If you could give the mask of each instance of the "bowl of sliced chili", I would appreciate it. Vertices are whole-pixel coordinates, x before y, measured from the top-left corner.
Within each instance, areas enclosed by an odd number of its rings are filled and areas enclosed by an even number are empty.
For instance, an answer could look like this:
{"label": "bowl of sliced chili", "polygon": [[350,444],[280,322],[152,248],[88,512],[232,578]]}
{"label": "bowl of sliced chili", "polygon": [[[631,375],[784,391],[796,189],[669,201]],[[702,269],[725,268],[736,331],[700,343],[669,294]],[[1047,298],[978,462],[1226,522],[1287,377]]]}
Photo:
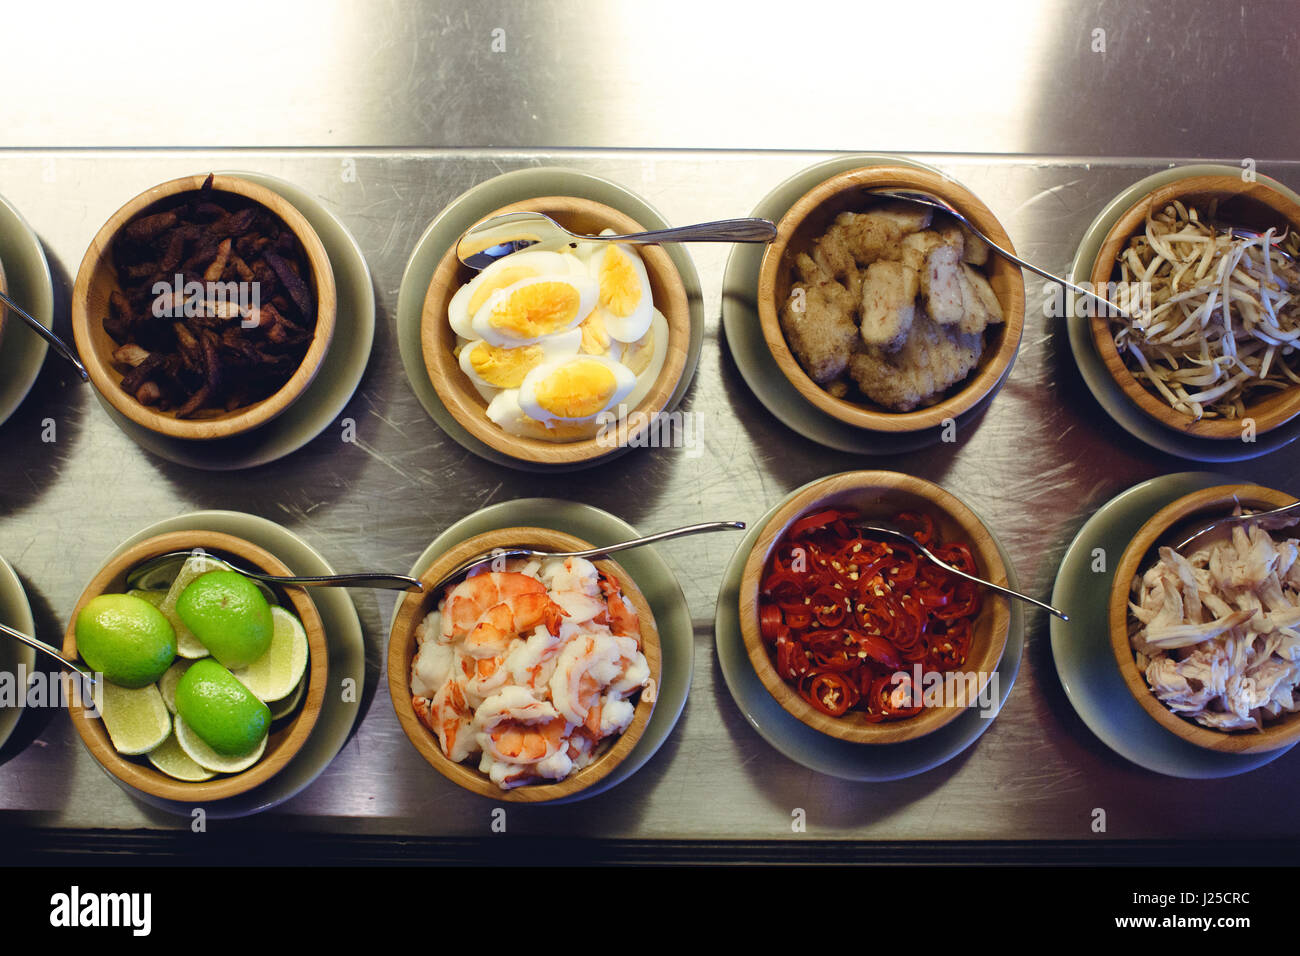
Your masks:
{"label": "bowl of sliced chili", "polygon": [[895,472],[860,470],[827,477],[797,490],[781,505],[759,535],[745,565],[739,601],[742,630],[750,661],[767,689],[788,712],[816,730],[846,741],[867,744],[899,743],[933,733],[979,702],[1001,659],[1011,622],[1007,599],[939,567],[902,541],[864,531],[862,525],[881,518],[901,527],[953,566],[1006,586],[1008,577],[994,538],[977,516],[963,502],[933,483]]}

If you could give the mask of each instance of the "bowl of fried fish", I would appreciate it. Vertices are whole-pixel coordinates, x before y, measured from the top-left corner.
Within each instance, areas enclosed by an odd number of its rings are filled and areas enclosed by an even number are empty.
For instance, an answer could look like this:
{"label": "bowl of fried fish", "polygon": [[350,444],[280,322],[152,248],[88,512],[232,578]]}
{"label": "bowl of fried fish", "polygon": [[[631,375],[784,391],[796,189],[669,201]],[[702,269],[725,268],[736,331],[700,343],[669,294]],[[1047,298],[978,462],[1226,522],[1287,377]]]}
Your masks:
{"label": "bowl of fried fish", "polygon": [[759,271],[758,304],[763,335],[781,370],[806,400],[830,416],[863,430],[896,433],[933,429],[977,406],[1001,387],[1018,351],[1024,320],[1024,284],[1019,268],[1001,257],[956,218],[921,204],[881,197],[872,191],[883,188],[919,190],[944,199],[1004,249],[1015,251],[1002,225],[975,195],[937,171],[925,167],[876,165],[849,170],[827,179],[796,201],[779,223],[777,239],[767,248]]}

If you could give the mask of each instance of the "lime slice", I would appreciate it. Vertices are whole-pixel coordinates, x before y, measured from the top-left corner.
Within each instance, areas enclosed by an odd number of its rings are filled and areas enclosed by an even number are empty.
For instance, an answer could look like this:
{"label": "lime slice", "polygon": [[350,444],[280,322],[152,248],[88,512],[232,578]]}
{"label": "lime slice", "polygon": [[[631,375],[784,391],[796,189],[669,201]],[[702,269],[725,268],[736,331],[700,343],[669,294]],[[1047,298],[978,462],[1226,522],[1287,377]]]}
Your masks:
{"label": "lime slice", "polygon": [[151,684],[141,688],[124,688],[104,680],[102,684],[102,720],[114,747],[120,754],[133,756],[149,753],[166,741],[171,732],[171,716],[156,685]]}
{"label": "lime slice", "polygon": [[301,683],[308,661],[308,643],[305,629],[295,616],[277,605],[271,609],[273,632],[271,644],[267,652],[247,667],[232,671],[235,677],[257,697],[264,702],[279,701],[288,696]]}
{"label": "lime slice", "polygon": [[127,592],[130,596],[142,599],[153,605],[156,608],[160,606],[167,593],[166,589],[152,589],[148,590],[134,589]]}
{"label": "lime slice", "polygon": [[265,751],[267,739],[265,735],[256,748],[248,754],[240,757],[229,757],[219,754],[194,733],[178,715],[175,720],[175,738],[182,751],[201,767],[214,772],[225,773],[235,773],[248,769],[260,759]]}
{"label": "lime slice", "polygon": [[171,622],[177,638],[177,654],[183,658],[195,659],[209,656],[209,652],[182,621],[176,611],[177,602],[184,591],[194,580],[211,571],[227,569],[227,565],[220,560],[207,555],[195,555],[187,559],[179,572],[172,581],[166,595],[160,604],[159,609]]}
{"label": "lime slice", "polygon": [[198,782],[209,780],[215,776],[214,772],[205,769],[192,760],[181,748],[174,733],[165,742],[149,753],[149,760],[159,770],[172,777],[183,781]]}
{"label": "lime slice", "polygon": [[128,588],[143,590],[160,590],[165,594],[186,560],[184,556],[176,556],[166,560],[152,559],[127,574],[126,581]]}
{"label": "lime slice", "polygon": [[192,660],[178,659],[163,675],[159,681],[158,686],[167,709],[173,714],[178,713],[175,701],[176,688],[180,679],[193,662]]}
{"label": "lime slice", "polygon": [[300,681],[294,691],[289,695],[279,700],[266,702],[271,713],[272,720],[278,720],[290,714],[296,709],[304,694],[306,685],[306,681]]}

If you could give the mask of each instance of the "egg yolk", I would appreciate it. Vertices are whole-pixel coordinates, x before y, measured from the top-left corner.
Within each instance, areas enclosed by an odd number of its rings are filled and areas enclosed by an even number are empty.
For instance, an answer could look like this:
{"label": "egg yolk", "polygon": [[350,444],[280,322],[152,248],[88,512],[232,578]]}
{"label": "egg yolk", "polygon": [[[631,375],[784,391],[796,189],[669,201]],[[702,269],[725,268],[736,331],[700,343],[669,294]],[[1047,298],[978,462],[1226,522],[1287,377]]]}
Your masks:
{"label": "egg yolk", "polygon": [[537,404],[546,411],[559,418],[572,419],[589,417],[603,410],[617,391],[618,385],[615,375],[609,368],[599,362],[578,360],[559,368],[535,385],[534,396]]}
{"label": "egg yolk", "polygon": [[629,257],[614,246],[604,256],[599,272],[600,304],[616,316],[625,317],[629,315],[635,310],[641,299],[641,291],[639,277]]}
{"label": "egg yolk", "polygon": [[542,361],[544,354],[540,346],[527,346],[513,349],[494,347],[485,342],[478,344],[470,355],[469,362],[475,373],[488,385],[499,388],[518,388],[527,374]]}
{"label": "egg yolk", "polygon": [[583,322],[580,327],[582,335],[580,351],[585,354],[603,355],[609,350],[611,340],[605,328],[604,322],[598,312],[593,310]]}
{"label": "egg yolk", "polygon": [[529,267],[510,266],[504,267],[492,275],[484,278],[475,289],[467,305],[467,311],[470,316],[474,316],[494,291],[506,288],[523,279],[535,277],[538,273],[536,269]]}
{"label": "egg yolk", "polygon": [[572,325],[580,307],[580,293],[569,283],[542,281],[525,286],[512,293],[494,307],[490,313],[489,324],[495,329],[517,339],[536,338],[564,330]]}

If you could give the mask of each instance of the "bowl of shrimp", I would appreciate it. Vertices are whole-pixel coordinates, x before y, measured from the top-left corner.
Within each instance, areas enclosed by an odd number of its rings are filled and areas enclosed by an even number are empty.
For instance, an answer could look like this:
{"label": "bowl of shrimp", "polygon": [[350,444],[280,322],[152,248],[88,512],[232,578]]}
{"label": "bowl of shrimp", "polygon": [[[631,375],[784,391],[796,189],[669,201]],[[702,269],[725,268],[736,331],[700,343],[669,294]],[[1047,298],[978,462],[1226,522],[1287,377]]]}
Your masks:
{"label": "bowl of shrimp", "polygon": [[437,771],[464,788],[497,801],[544,802],[570,797],[592,787],[614,770],[638,742],[652,714],[661,670],[660,640],[648,602],[627,573],[612,560],[498,557],[473,569],[470,575],[438,585],[446,574],[467,559],[505,549],[526,548],[549,552],[581,551],[594,545],[550,528],[504,528],[470,538],[442,554],[421,577],[425,591],[408,593],[398,608],[389,642],[388,681],[397,717],[412,744]]}

